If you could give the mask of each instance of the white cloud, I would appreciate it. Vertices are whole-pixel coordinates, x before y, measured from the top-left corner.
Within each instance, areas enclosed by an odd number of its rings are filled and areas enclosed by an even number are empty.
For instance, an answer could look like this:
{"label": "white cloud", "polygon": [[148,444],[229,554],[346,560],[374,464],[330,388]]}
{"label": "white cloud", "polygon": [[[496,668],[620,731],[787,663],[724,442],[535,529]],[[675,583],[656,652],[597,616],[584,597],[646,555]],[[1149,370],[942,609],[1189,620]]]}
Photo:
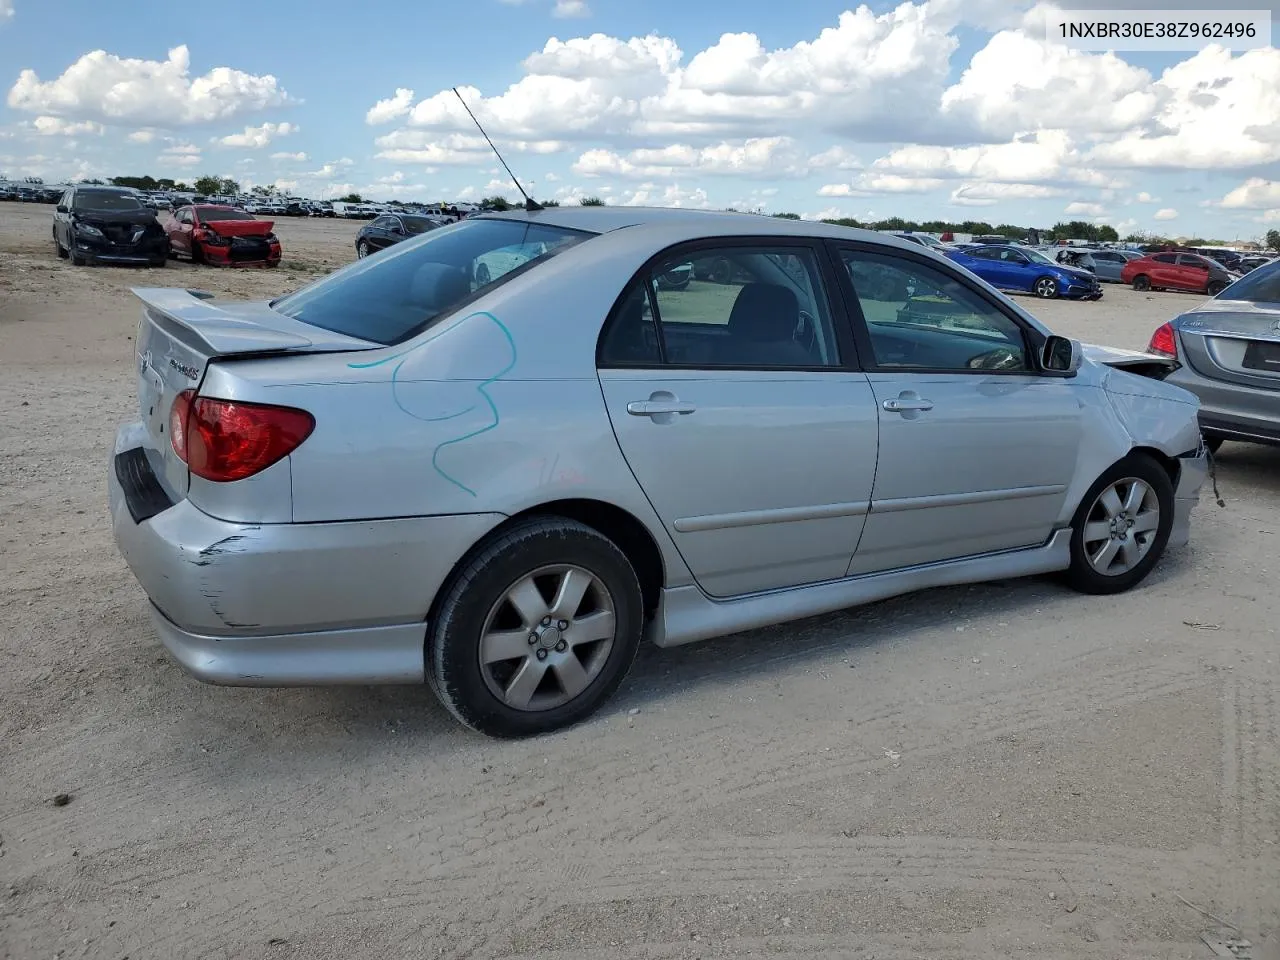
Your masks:
{"label": "white cloud", "polygon": [[[492,150],[482,136],[461,133],[443,135],[423,130],[402,128],[375,139],[375,145],[380,148],[376,157],[398,163],[409,163],[445,166],[477,166],[491,162],[494,158]],[[543,140],[528,141],[514,140],[495,141],[501,151],[517,153],[550,154],[562,151],[568,145],[559,141]]]}
{"label": "white cloud", "polygon": [[306,162],[309,158],[308,153],[299,151],[300,152],[277,152],[270,155],[270,159],[284,161]]}
{"label": "white cloud", "polygon": [[1149,193],[1145,191],[1140,191],[1135,198],[1137,202],[1146,203],[1155,203],[1159,202],[1159,198],[1154,197]]}
{"label": "white cloud", "polygon": [[129,133],[127,139],[132,142],[145,144],[154,141],[157,135],[154,130],[146,129],[142,129]]}
{"label": "white cloud", "polygon": [[1081,166],[1078,152],[1065,131],[1041,129],[1029,137],[1021,137],[1006,143],[959,147],[912,145],[899,148],[874,162],[873,168],[904,175],[943,178],[961,178],[997,182],[1042,183],[1074,182],[1097,186],[1118,186],[1113,179]]}
{"label": "white cloud", "polygon": [[701,188],[685,189],[676,184],[664,185],[649,183],[642,183],[634,189],[623,192],[620,201],[621,205],[632,206],[686,207],[700,209],[706,209],[711,207],[706,191]]}
{"label": "white cloud", "polygon": [[1152,90],[1159,99],[1159,109],[1120,138],[1097,145],[1090,156],[1094,163],[1121,167],[1218,169],[1268,164],[1280,161],[1280,49],[1270,48],[1247,51],[1235,57],[1226,49],[1212,44],[1166,70]]}
{"label": "white cloud", "polygon": [[1173,208],[1163,208],[1156,211],[1153,218],[1158,221],[1166,221],[1178,218],[1178,211]]}
{"label": "white cloud", "polygon": [[182,142],[171,142],[169,146],[165,147],[158,159],[161,164],[166,167],[178,166],[189,167],[198,165],[202,160],[201,148],[193,144]]}
{"label": "white cloud", "polygon": [[544,175],[543,180],[546,182],[558,182],[561,178],[553,172],[549,172]]}
{"label": "white cloud", "polygon": [[1280,208],[1280,181],[1269,180],[1259,177],[1249,179],[1225,195],[1218,205],[1225,208],[1238,209],[1253,209],[1258,210]]}
{"label": "white cloud", "polygon": [[989,206],[1012,200],[1029,200],[1050,198],[1063,194],[1061,189],[1038,184],[978,182],[964,184],[953,190],[950,199],[953,204],[964,206]]}
{"label": "white cloud", "polygon": [[[663,137],[671,141],[700,145],[761,135],[784,136],[825,128],[846,134],[874,132],[886,139],[903,139],[932,115],[945,84],[949,58],[959,42],[947,32],[955,18],[926,3],[905,3],[878,16],[865,6],[844,13],[816,37],[782,49],[766,50],[756,34],[728,34],[687,60],[674,39],[655,35],[624,40],[599,33],[563,41],[554,37],[523,63],[525,75],[498,94],[486,97],[475,87],[460,88],[467,103],[486,127],[514,138],[572,140]],[[410,127],[468,134],[475,128],[451,90],[443,90],[415,104],[406,121]]]}
{"label": "white cloud", "polygon": [[1064,213],[1068,215],[1075,216],[1101,217],[1105,215],[1107,209],[1101,204],[1092,202],[1080,201],[1071,201],[1064,209]]}
{"label": "white cloud", "polygon": [[837,197],[868,196],[879,193],[901,194],[916,193],[925,193],[943,186],[946,181],[936,178],[903,176],[895,174],[866,172],[850,183],[827,184],[819,187],[818,196]]}
{"label": "white cloud", "polygon": [[99,49],[83,55],[54,80],[42,82],[34,70],[23,70],[8,95],[7,103],[13,109],[47,115],[98,121],[104,123],[128,123],[163,126],[189,125],[228,119],[250,112],[294,102],[274,76],[250,74],[227,67],[216,67],[199,77],[190,77],[190,54],[185,44],[171,49],[165,61],[126,59]]}
{"label": "white cloud", "polygon": [[0,24],[14,16],[14,0],[0,0]]}
{"label": "white cloud", "polygon": [[412,106],[414,91],[408,88],[397,88],[393,97],[379,101],[366,112],[366,123],[370,125],[384,124],[398,118],[407,115]]}
{"label": "white cloud", "polygon": [[246,126],[241,133],[214,138],[213,142],[230,147],[258,149],[268,146],[274,139],[296,133],[300,130],[297,125],[286,122],[279,123],[267,122],[257,127]]}
{"label": "white cloud", "polygon": [[557,18],[582,18],[590,15],[590,10],[585,0],[556,0],[552,15]]}
{"label": "white cloud", "polygon": [[863,168],[863,164],[859,158],[846,147],[837,145],[810,157],[808,163],[812,168],[829,168],[845,170],[855,170]]}
{"label": "white cloud", "polygon": [[32,126],[39,135],[50,136],[56,135],[63,136],[75,136],[85,134],[103,135],[105,129],[102,124],[91,121],[74,122],[51,116],[38,116],[32,122]]}
{"label": "white cloud", "polygon": [[688,173],[708,175],[737,175],[759,177],[780,177],[805,176],[808,171],[792,140],[786,137],[751,138],[741,143],[725,142],[701,148],[680,144],[659,148],[636,149],[625,156],[602,149],[590,150],[580,156],[571,169],[576,174],[589,177],[614,176],[637,179],[653,179]]}
{"label": "white cloud", "polygon": [[1074,50],[1019,31],[998,32],[973,58],[958,82],[943,93],[941,100],[943,115],[993,139],[1007,139],[1022,131],[1047,127],[1093,134],[1126,130],[1149,117],[1158,103],[1148,72],[1129,64],[1113,54],[1093,54]]}

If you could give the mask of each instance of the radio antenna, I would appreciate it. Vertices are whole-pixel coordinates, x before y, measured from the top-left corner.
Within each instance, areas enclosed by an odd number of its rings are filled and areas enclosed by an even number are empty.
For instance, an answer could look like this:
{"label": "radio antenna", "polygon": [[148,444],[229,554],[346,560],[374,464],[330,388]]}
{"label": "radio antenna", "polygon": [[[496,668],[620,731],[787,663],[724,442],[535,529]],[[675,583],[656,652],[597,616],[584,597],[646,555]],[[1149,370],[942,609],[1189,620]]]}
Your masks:
{"label": "radio antenna", "polygon": [[479,122],[456,87],[452,89],[492,150],[510,177],[525,201],[525,211],[531,211],[544,210],[543,206],[539,204],[528,195]]}

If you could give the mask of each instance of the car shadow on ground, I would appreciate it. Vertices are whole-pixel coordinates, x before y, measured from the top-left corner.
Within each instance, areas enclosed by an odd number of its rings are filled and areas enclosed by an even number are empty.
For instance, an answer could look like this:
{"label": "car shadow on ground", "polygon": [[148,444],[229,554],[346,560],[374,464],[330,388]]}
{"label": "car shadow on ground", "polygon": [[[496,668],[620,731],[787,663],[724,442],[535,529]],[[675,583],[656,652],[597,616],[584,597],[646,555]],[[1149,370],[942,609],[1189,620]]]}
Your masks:
{"label": "car shadow on ground", "polygon": [[[1215,458],[1217,480],[1219,491],[1226,502],[1231,503],[1232,499],[1245,500],[1258,494],[1280,495],[1280,446],[1228,442],[1223,444]],[[1207,489],[1202,494],[1202,502],[1211,503],[1211,490]]]}

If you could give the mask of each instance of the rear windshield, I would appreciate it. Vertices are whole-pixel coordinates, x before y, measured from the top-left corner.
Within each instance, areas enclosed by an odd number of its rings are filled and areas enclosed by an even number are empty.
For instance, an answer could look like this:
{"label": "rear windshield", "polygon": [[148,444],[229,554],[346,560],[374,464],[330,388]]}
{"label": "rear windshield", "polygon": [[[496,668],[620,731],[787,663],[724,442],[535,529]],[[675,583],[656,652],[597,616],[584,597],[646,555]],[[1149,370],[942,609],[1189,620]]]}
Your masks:
{"label": "rear windshield", "polygon": [[516,220],[476,219],[435,229],[356,262],[292,294],[271,303],[275,310],[305,323],[342,334],[387,345],[400,342],[427,328],[435,318],[457,307],[516,270],[544,260],[594,235],[585,232]]}
{"label": "rear windshield", "polygon": [[1218,295],[1218,299],[1256,302],[1261,303],[1280,303],[1280,260],[1259,267],[1234,282]]}
{"label": "rear windshield", "polygon": [[235,209],[197,208],[197,217],[203,222],[242,220],[256,220],[251,214]]}
{"label": "rear windshield", "polygon": [[143,206],[137,198],[131,195],[91,191],[79,191],[74,195],[73,208],[79,210],[97,210],[110,211],[141,210]]}

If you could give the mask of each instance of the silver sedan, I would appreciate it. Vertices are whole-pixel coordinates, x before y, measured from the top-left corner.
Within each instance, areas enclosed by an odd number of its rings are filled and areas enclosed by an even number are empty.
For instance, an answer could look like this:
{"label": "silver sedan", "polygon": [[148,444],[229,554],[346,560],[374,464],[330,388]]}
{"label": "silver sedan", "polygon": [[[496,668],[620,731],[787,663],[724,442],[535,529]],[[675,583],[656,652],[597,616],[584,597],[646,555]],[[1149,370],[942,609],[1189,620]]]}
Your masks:
{"label": "silver sedan", "polygon": [[150,599],[154,624],[170,653],[199,680],[230,685],[428,683],[461,722],[498,737],[552,730],[589,715],[619,687],[643,639],[664,647],[829,612],[924,588],[1059,571],[1083,593],[1118,593],[1143,581],[1168,545],[1185,543],[1207,465],[1193,395],[1163,380],[1176,363],[1144,354],[1098,352],[1052,334],[1023,309],[947,259],[899,238],[816,223],[690,211],[567,207],[484,215],[410,239],[270,303],[226,303],[186,289],[142,289],[136,360],[139,414],[119,430],[108,480],[116,542]]}
{"label": "silver sedan", "polygon": [[1280,445],[1280,261],[1274,261],[1245,275],[1214,297],[1155,330],[1147,351],[1180,361],[1180,366],[1167,380],[1195,393],[1201,400],[1200,421],[1210,449],[1216,451],[1224,440]]}

